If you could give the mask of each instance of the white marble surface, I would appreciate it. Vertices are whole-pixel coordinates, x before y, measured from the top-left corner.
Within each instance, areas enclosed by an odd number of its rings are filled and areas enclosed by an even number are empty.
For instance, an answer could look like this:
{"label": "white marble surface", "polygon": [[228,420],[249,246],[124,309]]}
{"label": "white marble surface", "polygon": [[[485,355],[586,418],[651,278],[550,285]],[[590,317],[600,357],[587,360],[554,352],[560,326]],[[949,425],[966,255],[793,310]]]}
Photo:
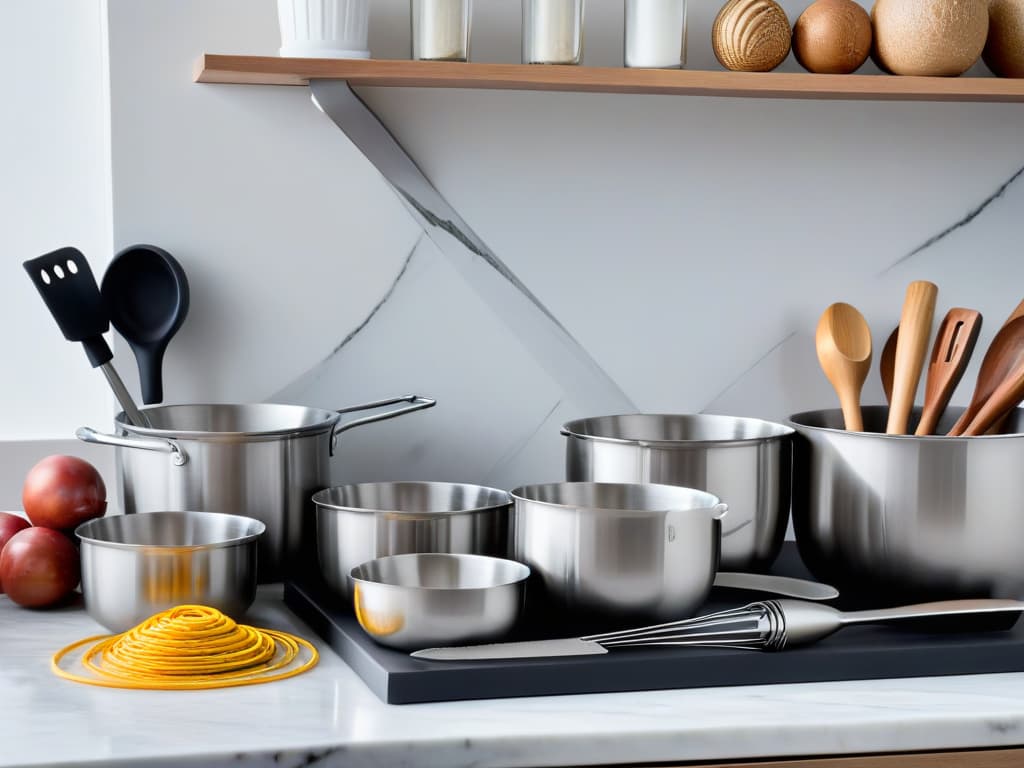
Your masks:
{"label": "white marble surface", "polygon": [[[771,686],[389,706],[380,702],[351,670],[327,649],[318,668],[297,678],[268,685],[209,691],[179,692],[125,691],[78,685],[54,677],[48,667],[51,652],[99,629],[80,608],[45,613],[20,610],[0,595],[0,766],[85,764],[292,766],[563,766],[1007,746],[1024,742],[1024,674]],[[290,629],[312,639],[312,632],[293,618],[272,588],[261,595],[249,618],[253,624]]]}

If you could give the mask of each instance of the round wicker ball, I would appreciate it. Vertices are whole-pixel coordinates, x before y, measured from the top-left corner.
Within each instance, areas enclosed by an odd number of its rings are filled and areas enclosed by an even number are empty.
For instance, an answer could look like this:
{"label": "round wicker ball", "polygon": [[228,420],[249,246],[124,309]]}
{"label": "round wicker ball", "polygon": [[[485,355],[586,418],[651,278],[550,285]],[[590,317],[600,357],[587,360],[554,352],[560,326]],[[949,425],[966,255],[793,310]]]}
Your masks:
{"label": "round wicker ball", "polygon": [[1024,78],[1024,0],[990,0],[989,10],[990,20],[988,39],[983,55],[984,61],[993,73],[1002,77]]}
{"label": "round wicker ball", "polygon": [[773,70],[784,61],[790,51],[792,31],[784,10],[773,0],[729,0],[719,13],[713,25],[712,41],[715,54],[722,65],[731,70],[738,71],[763,72]]}
{"label": "round wicker ball", "polygon": [[989,23],[988,0],[877,0],[872,12],[875,56],[882,68],[898,75],[941,76],[958,76],[971,67],[979,58],[985,45]]}
{"label": "round wicker ball", "polygon": [[852,0],[817,0],[804,11],[798,19],[793,29],[793,50],[798,61],[804,68],[813,73],[846,74],[854,72],[865,62],[871,50],[872,33],[870,17],[863,7]]}

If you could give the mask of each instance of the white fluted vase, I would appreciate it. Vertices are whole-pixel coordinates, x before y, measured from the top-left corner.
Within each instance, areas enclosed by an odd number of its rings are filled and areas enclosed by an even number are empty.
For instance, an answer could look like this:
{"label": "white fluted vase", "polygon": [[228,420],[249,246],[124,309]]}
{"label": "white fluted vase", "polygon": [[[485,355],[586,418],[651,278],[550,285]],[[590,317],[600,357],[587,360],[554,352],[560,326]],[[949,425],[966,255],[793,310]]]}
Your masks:
{"label": "white fluted vase", "polygon": [[278,12],[282,43],[279,54],[284,57],[343,58],[369,59],[368,38],[370,0],[278,0]]}

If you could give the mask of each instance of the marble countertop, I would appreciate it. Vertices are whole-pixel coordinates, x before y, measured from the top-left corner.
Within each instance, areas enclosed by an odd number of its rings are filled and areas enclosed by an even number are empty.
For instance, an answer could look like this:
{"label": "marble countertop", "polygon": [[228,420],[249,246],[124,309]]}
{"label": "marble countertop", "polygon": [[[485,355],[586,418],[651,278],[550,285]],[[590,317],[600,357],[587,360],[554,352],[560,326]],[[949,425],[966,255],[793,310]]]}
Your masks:
{"label": "marble countertop", "polygon": [[[383,704],[333,652],[322,644],[320,666],[300,677],[266,685],[221,690],[180,692],[116,690],[75,684],[53,676],[49,668],[50,654],[71,641],[102,631],[80,608],[48,612],[20,610],[0,595],[0,766],[82,764],[244,766],[552,766],[706,760],[1010,746],[1024,743],[1024,673],[1012,674],[591,695],[395,706]],[[290,630],[314,640],[316,636],[284,607],[279,589],[265,588],[246,620],[253,624]]]}

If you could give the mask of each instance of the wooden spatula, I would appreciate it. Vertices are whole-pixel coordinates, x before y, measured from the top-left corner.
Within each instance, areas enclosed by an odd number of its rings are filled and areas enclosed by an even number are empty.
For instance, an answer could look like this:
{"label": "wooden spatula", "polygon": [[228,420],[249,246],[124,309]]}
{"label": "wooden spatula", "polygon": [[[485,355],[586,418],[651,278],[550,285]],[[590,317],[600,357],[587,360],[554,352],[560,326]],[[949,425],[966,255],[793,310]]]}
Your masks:
{"label": "wooden spatula", "polygon": [[939,327],[927,374],[924,406],[919,424],[915,432],[918,436],[932,434],[965,370],[975,346],[982,326],[982,315],[974,310],[953,307],[946,315]]}
{"label": "wooden spatula", "polygon": [[908,286],[900,322],[896,351],[892,397],[886,430],[887,434],[906,434],[909,417],[914,401],[930,338],[938,289],[935,284],[925,281],[915,281]]}
{"label": "wooden spatula", "polygon": [[[991,400],[995,400],[996,391],[1005,383],[1013,380],[1015,373],[1024,361],[1024,315],[1009,322],[997,333],[983,359],[974,393],[970,404],[948,435],[966,435],[969,426],[974,434],[982,434],[1015,405],[1007,403],[1012,391],[1003,392],[999,401],[993,402],[992,406],[986,409],[986,419],[979,420],[982,410]],[[986,421],[988,425],[981,429],[981,421]],[[995,409],[1000,409],[993,416],[989,417]]]}

